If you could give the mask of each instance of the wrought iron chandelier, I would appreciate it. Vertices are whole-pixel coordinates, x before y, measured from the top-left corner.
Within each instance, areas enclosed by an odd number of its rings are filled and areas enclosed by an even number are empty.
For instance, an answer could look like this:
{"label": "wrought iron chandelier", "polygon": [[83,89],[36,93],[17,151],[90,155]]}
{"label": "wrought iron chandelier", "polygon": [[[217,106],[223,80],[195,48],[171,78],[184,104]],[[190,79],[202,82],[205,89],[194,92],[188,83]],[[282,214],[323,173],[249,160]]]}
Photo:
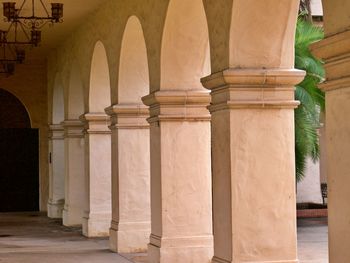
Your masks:
{"label": "wrought iron chandelier", "polygon": [[[3,2],[3,14],[7,22],[10,22],[13,27],[18,30],[19,26],[24,32],[26,28],[31,30],[30,35],[30,41],[23,43],[18,44],[31,44],[37,47],[41,40],[41,31],[40,29],[48,23],[52,24],[57,23],[63,23],[63,3],[51,3],[51,15],[42,0],[37,1],[31,0],[31,15],[27,16],[24,15],[24,8],[27,4],[28,0],[24,0],[17,10],[15,2]],[[35,12],[36,8],[34,3],[39,2],[41,6],[45,13],[45,16],[37,16]]]}
{"label": "wrought iron chandelier", "polygon": [[[15,64],[20,64],[24,61],[26,52],[24,47],[27,46],[37,47],[41,42],[41,29],[47,24],[52,25],[55,23],[63,23],[63,3],[51,3],[51,15],[42,0],[23,0],[23,1],[19,8],[16,8],[16,2],[3,2],[3,14],[5,18],[5,21],[10,23],[9,27],[7,31],[0,30],[0,72],[9,75],[13,74],[15,66]],[[35,5],[38,1],[45,15],[41,16],[36,14],[37,9]],[[30,14],[26,14],[28,9],[30,10]],[[28,7],[30,3],[30,9]]]}

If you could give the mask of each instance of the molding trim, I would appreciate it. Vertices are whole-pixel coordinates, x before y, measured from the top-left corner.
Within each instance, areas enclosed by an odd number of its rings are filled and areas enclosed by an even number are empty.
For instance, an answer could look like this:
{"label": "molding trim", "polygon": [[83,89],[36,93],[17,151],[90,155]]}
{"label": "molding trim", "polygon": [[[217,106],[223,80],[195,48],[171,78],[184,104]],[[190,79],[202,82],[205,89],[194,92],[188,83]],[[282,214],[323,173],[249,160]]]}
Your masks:
{"label": "molding trim", "polygon": [[64,138],[64,127],[60,124],[49,124],[49,137],[47,137],[51,140],[63,140]]}
{"label": "molding trim", "polygon": [[143,102],[150,107],[150,117],[147,121],[152,124],[162,121],[210,121],[211,117],[207,109],[210,102],[210,95],[208,91],[202,90],[162,90],[153,93],[149,95],[142,98]]}
{"label": "molding trim", "polygon": [[80,120],[66,120],[62,122],[64,129],[65,138],[83,138],[84,136],[84,123]]}
{"label": "molding trim", "polygon": [[105,113],[87,113],[85,114],[80,116],[80,120],[84,123],[85,130],[84,131],[85,134],[111,134],[111,132],[108,128],[110,124],[110,117]]}
{"label": "molding trim", "polygon": [[215,112],[230,109],[295,109],[300,103],[294,100],[294,86],[302,81],[305,75],[304,71],[292,69],[228,69],[204,78],[201,80],[204,87],[211,90],[212,102],[209,109],[212,113]]}
{"label": "molding trim", "polygon": [[109,107],[105,109],[106,113],[111,117],[111,123],[110,130],[123,129],[149,129],[149,125],[146,120],[149,116],[149,110],[147,106],[140,104],[117,104]]}

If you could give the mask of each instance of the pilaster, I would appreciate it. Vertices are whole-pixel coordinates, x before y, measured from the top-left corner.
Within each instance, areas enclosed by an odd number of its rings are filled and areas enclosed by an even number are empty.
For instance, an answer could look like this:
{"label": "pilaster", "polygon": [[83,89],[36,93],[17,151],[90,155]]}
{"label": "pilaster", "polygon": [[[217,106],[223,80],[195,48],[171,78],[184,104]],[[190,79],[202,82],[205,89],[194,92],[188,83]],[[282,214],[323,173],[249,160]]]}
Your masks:
{"label": "pilaster", "polygon": [[70,226],[81,225],[82,223],[84,201],[85,195],[83,185],[85,184],[84,180],[84,124],[79,120],[65,120],[62,124],[64,128],[64,132],[65,140],[64,138],[65,158],[65,203],[63,213],[63,224],[66,226]]}
{"label": "pilaster", "polygon": [[85,145],[85,191],[83,221],[83,234],[88,237],[94,237],[109,236],[109,227],[111,219],[111,132],[108,127],[110,123],[110,117],[104,113],[88,113],[81,116],[80,120],[84,123]]}
{"label": "pilaster", "polygon": [[47,207],[48,213],[48,217],[53,218],[62,218],[62,214],[64,203],[64,165],[64,130],[62,125],[58,124],[53,124],[49,126],[49,197]]}
{"label": "pilaster", "polygon": [[150,107],[150,116],[149,120],[151,136],[151,199],[152,225],[150,241],[148,249],[149,262],[158,263],[192,262],[196,263],[209,262],[213,254],[211,190],[210,121],[210,115],[207,109],[210,99],[209,93],[204,90],[161,90],[144,97],[143,102]]}
{"label": "pilaster", "polygon": [[213,195],[214,245],[214,256],[212,262],[219,263],[247,262],[262,263],[293,263],[297,262],[295,175],[294,130],[294,110],[299,104],[294,98],[294,85],[302,81],[305,74],[303,71],[282,69],[229,69],[202,79],[203,85],[211,91],[211,104],[209,108],[212,118]]}
{"label": "pilaster", "polygon": [[119,253],[125,253],[146,252],[148,240],[150,233],[150,156],[149,133],[149,125],[146,120],[149,115],[148,109],[145,105],[131,104],[117,104],[106,109],[107,114],[111,116],[112,144],[112,218],[110,230],[110,249]]}
{"label": "pilaster", "polygon": [[350,130],[350,125],[348,118],[350,111],[350,30],[348,30],[328,36],[323,40],[312,45],[311,48],[313,54],[320,58],[325,62],[326,80],[320,87],[325,92],[326,100],[326,126],[325,130],[326,150],[326,161],[328,188],[328,209],[329,241],[329,262],[333,263],[350,261],[350,252],[347,245],[350,241],[350,231],[348,227],[348,223],[350,219],[350,209],[348,202],[350,195],[349,189],[350,183],[350,169],[347,156],[350,154],[350,142],[349,138]]}

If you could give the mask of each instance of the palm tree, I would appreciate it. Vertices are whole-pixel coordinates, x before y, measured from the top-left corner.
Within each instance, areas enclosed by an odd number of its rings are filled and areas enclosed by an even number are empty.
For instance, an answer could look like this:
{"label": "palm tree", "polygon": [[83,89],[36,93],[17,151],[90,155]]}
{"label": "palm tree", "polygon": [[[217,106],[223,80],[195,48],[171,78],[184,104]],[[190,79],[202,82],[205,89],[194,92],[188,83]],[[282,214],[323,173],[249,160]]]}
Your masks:
{"label": "palm tree", "polygon": [[308,46],[312,43],[322,39],[324,35],[323,30],[302,18],[299,18],[297,24],[295,47],[295,68],[306,71],[306,77],[301,83],[297,85],[295,95],[297,100],[299,100],[301,104],[295,111],[295,136],[296,166],[296,175],[297,181],[301,181],[305,174],[306,162],[308,157],[310,157],[315,161],[319,159],[319,150],[318,129],[320,125],[320,112],[325,110],[325,100],[324,93],[316,86],[324,80],[325,72],[324,73],[323,63],[312,55]]}
{"label": "palm tree", "polygon": [[306,20],[310,22],[312,22],[311,7],[311,0],[300,0],[299,10],[299,14]]}

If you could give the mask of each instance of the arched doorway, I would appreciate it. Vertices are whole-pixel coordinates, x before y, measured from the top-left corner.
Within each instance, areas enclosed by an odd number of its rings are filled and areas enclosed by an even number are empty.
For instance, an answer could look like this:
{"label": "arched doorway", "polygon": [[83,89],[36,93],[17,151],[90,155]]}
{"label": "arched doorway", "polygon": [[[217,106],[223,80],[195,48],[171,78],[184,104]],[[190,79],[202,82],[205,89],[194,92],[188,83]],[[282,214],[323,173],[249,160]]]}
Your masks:
{"label": "arched doorway", "polygon": [[19,99],[7,91],[0,89],[0,212],[39,211],[39,149],[38,130],[31,128],[30,118],[26,109]]}

